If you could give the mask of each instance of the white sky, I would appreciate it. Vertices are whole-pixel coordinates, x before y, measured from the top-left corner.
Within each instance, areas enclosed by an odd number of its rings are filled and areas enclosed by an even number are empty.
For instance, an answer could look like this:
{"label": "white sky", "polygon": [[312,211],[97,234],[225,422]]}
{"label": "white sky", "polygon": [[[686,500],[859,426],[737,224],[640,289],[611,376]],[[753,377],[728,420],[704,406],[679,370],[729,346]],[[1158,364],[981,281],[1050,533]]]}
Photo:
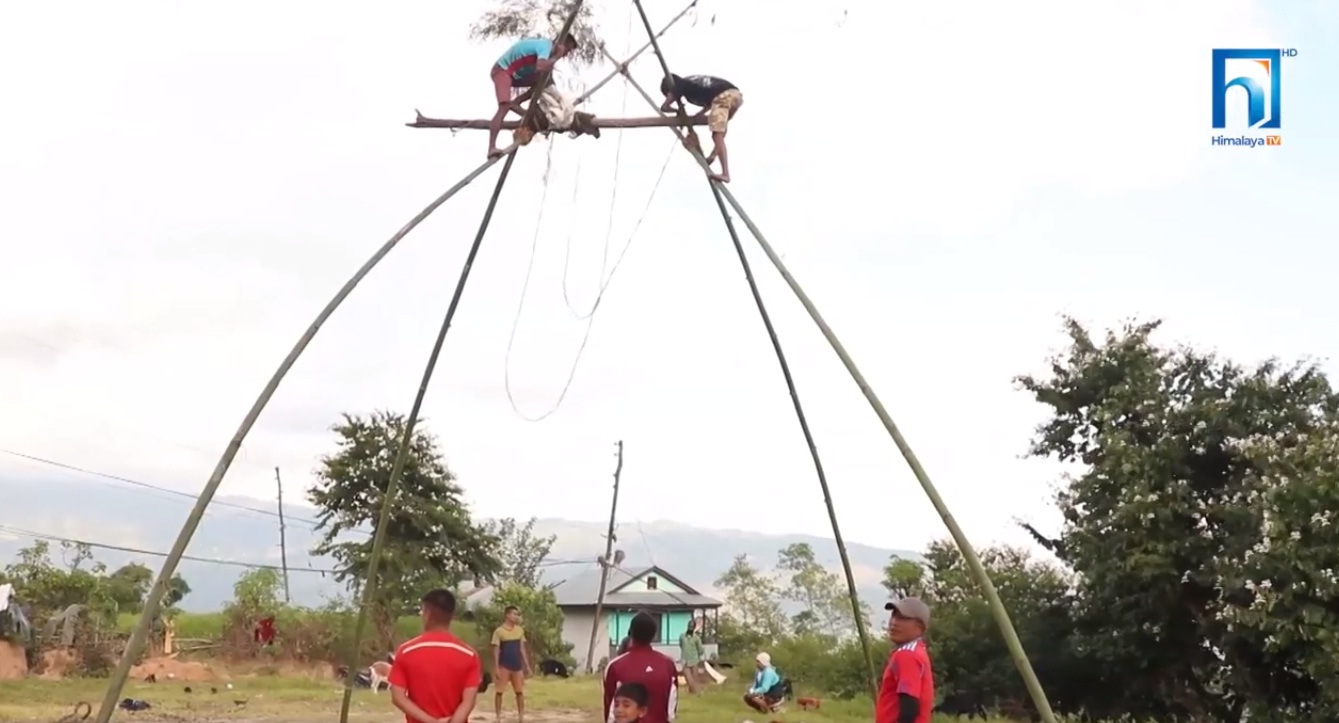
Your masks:
{"label": "white sky", "polygon": [[[891,409],[962,524],[976,541],[1018,540],[1010,520],[1055,521],[1046,508],[1054,467],[1019,459],[1043,410],[1011,386],[1012,375],[1039,369],[1060,338],[1059,312],[1105,326],[1131,315],[1167,317],[1171,334],[1247,360],[1335,353],[1330,283],[1339,224],[1321,208],[1336,195],[1332,80],[1337,16],[1324,2],[972,2],[823,4],[702,0],[700,10],[668,35],[663,46],[676,72],[721,74],[742,87],[747,102],[732,127],[733,190],[797,275]],[[0,362],[0,447],[195,491],[265,381],[326,300],[380,243],[484,157],[483,133],[404,129],[415,108],[439,117],[488,117],[493,104],[483,70],[506,44],[473,45],[465,35],[483,2],[230,2],[21,3],[7,9],[0,31]],[[821,497],[778,370],[719,216],[694,163],[678,150],[607,294],[566,402],[543,424],[519,419],[504,393],[505,355],[537,221],[547,154],[542,143],[522,151],[475,269],[425,408],[478,514],[596,519],[605,514],[614,439],[627,441],[623,517],[775,532],[827,532]],[[325,327],[270,404],[225,483],[224,493],[271,497],[274,465],[295,485],[331,445],[327,428],[341,410],[406,409],[495,175],[494,170],[447,204],[394,252]],[[626,243],[672,147],[668,132],[648,128],[594,139],[556,140],[533,280],[509,362],[516,403],[531,416],[553,406],[585,331],[562,299],[564,248],[570,243],[569,295],[579,311],[593,301],[611,212],[613,254]],[[907,549],[942,534],[942,526],[856,388],[750,239],[750,252],[790,356],[849,539]],[[1300,47],[1287,66],[1285,147],[1259,151],[1209,147],[1211,47]],[[622,2],[601,10],[614,53],[644,41]],[[596,113],[622,114],[625,87],[613,82],[595,98]],[[63,474],[0,456],[0,474]],[[650,56],[633,66],[641,83],[654,88],[659,70]],[[679,10],[678,1],[648,4],[657,27]],[[627,115],[646,115],[642,99],[627,92]]]}

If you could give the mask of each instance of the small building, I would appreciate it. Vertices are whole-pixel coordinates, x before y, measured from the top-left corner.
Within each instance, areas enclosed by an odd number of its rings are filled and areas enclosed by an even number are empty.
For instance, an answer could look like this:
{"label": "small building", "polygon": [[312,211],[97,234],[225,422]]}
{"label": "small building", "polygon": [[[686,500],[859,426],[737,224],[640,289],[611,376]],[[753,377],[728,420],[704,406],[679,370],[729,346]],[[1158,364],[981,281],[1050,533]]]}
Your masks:
{"label": "small building", "polygon": [[572,646],[578,669],[584,671],[592,628],[597,629],[593,667],[598,667],[602,659],[610,659],[627,632],[632,617],[639,611],[647,611],[659,620],[659,633],[654,647],[675,660],[679,659],[678,639],[693,618],[699,619],[699,629],[708,631],[704,641],[708,658],[716,653],[716,645],[709,631],[714,630],[715,616],[723,603],[703,594],[655,565],[636,570],[610,569],[600,619],[595,614],[599,594],[601,571],[593,570],[563,581],[552,588],[564,616],[563,639]]}

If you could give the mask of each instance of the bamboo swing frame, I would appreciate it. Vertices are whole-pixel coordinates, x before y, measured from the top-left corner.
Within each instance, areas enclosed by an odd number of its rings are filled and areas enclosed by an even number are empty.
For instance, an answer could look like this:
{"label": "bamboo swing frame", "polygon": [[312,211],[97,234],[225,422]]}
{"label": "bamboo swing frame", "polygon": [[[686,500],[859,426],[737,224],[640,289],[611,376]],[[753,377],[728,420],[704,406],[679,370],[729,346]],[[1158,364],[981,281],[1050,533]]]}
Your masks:
{"label": "bamboo swing frame", "polygon": [[[168,585],[208,507],[244,441],[285,377],[322,327],[359,284],[416,226],[500,160],[504,165],[481,220],[425,368],[400,443],[374,535],[348,670],[358,669],[357,650],[366,630],[369,606],[379,586],[378,571],[389,518],[422,404],[475,260],[512,167],[519,144],[512,144],[498,157],[490,158],[430,203],[378,249],[335,294],[288,353],[249,410],[215,466],[156,577],[140,618],[112,675],[94,721],[108,723],[120,697],[131,668],[146,641]],[[842,563],[850,601],[863,648],[871,693],[876,693],[875,671],[863,614],[826,476],[783,350],[763,300],[729,209],[741,220],[835,352],[894,442],[956,543],[986,599],[1015,664],[1043,721],[1056,723],[1056,719],[1001,600],[980,559],[903,435],[836,335],[763,234],[725,184],[707,179],[775,352],[814,465]],[[694,0],[657,33],[653,30],[641,0],[632,0],[650,40],[625,61],[615,63],[616,70],[574,100],[578,105],[621,74],[657,114],[660,106],[628,72],[629,64],[648,49],[654,50],[665,78],[671,73],[657,40],[697,4]],[[600,127],[666,127],[682,141],[686,138],[680,127],[694,125],[679,101],[676,118],[608,119]],[[481,121],[456,121],[426,118],[420,114],[411,127],[473,128]],[[346,676],[339,722],[347,723],[355,675]],[[584,3],[577,0],[557,37],[568,33]],[[712,171],[699,149],[682,144],[706,173]],[[537,83],[536,97],[548,78]],[[615,61],[606,48],[601,48],[608,60]],[[524,123],[537,106],[531,103]],[[619,120],[637,125],[614,125]]]}

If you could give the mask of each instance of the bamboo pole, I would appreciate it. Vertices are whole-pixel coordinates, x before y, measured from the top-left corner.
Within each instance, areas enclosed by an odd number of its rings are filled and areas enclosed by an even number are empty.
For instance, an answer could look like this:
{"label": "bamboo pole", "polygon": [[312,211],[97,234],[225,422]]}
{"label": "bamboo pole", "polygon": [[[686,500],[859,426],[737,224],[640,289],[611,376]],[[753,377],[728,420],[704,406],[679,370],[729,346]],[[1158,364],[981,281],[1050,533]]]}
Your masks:
{"label": "bamboo pole", "polygon": [[[340,723],[348,723],[355,678],[353,672],[358,669],[358,657],[370,610],[375,602],[380,581],[378,575],[381,556],[395,496],[413,440],[413,434],[424,398],[475,258],[490,223],[497,203],[514,162],[517,147],[514,143],[505,153],[507,159],[491,197],[468,255],[427,364],[400,442],[375,531],[372,548],[369,552],[369,565],[362,592],[362,599],[355,627],[353,643],[351,647],[341,704]],[[575,0],[565,22],[556,35],[555,43],[570,31],[585,1]],[[552,78],[552,72],[541,74],[534,86],[534,95],[538,98]],[[522,119],[523,123],[531,119],[539,106],[531,102]]]}
{"label": "bamboo pole", "polygon": [[374,533],[359,613],[356,621],[353,641],[346,663],[349,674],[345,676],[339,723],[347,723],[348,719],[357,671],[361,668],[359,657],[370,609],[376,604],[376,595],[380,588],[380,562],[394,502],[413,441],[413,435],[429,385],[477,255],[492,219],[497,204],[517,154],[508,153],[504,165],[479,225],[477,232],[462,268],[457,283],[426,365],[401,437]]}
{"label": "bamboo pole", "polygon": [[[158,614],[168,585],[218,488],[250,431],[286,376],[323,326],[365,277],[415,228],[445,202],[462,190],[502,158],[494,158],[486,161],[429,204],[376,251],[337,292],[319,313],[282,362],[253,404],[225,449],[185,521],[156,578],[143,610],[116,668],[112,673],[94,723],[108,723],[118,701],[131,668],[147,638],[153,618]],[[515,151],[514,144],[507,153]]]}
{"label": "bamboo pole", "polygon": [[[631,118],[607,118],[595,117],[591,125],[598,128],[617,129],[665,127],[678,125],[693,126],[705,126],[707,122],[706,118],[690,118],[683,120],[662,116]],[[490,121],[485,119],[472,119],[468,120],[431,118],[419,114],[414,122],[406,123],[406,127],[483,130],[488,129]],[[504,121],[502,129],[513,130],[521,126],[520,121],[510,120]]]}
{"label": "bamboo pole", "polygon": [[[977,553],[898,427],[839,339],[763,234],[725,185],[712,180],[712,187],[736,212],[829,343],[879,418],[953,538],[986,598],[1015,665],[1018,670],[1041,717],[1047,723],[1057,723],[1054,713],[1000,597]],[[713,171],[699,150],[691,148],[685,143],[685,147],[708,175]],[[659,108],[652,97],[629,74],[628,81],[652,107]],[[669,74],[668,66],[654,36],[651,41],[667,78]],[[645,26],[649,27],[649,21],[640,0],[633,0]],[[683,139],[677,128],[671,127],[671,131]]]}

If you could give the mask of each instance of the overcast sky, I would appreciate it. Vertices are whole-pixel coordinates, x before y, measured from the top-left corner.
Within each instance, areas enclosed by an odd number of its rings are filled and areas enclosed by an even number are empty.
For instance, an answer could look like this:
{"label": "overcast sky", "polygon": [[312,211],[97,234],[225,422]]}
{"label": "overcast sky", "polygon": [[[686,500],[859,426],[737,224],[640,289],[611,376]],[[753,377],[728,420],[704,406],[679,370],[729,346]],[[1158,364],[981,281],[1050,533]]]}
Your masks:
{"label": "overcast sky", "polygon": [[[1132,315],[1167,318],[1167,338],[1212,346],[1243,361],[1339,353],[1334,278],[1339,127],[1333,95],[1339,61],[1339,5],[1322,1],[917,2],[769,3],[707,0],[663,41],[671,69],[728,77],[747,99],[730,132],[735,192],[845,342],[975,541],[1016,540],[1013,517],[1048,523],[1053,466],[1019,458],[1044,411],[1010,384],[1061,345],[1061,312],[1104,327]],[[487,118],[493,106],[483,70],[506,46],[468,42],[466,30],[485,2],[129,2],[12,3],[0,25],[0,448],[195,491],[272,371],[334,291],[395,230],[484,158],[484,133],[405,129],[416,107],[438,117]],[[596,519],[606,515],[614,440],[626,440],[622,517],[774,532],[827,533],[822,498],[778,368],[718,213],[697,167],[659,128],[603,136],[535,144],[521,152],[467,290],[424,410],[478,514]],[[407,410],[496,169],[444,206],[375,271],[315,339],[249,437],[222,493],[273,497],[272,467],[298,486],[332,445],[327,429],[341,411]],[[748,241],[819,442],[847,537],[872,544],[915,549],[944,531],[883,429],[797,302]],[[1210,147],[1210,49],[1218,47],[1297,47],[1284,69],[1284,146],[1257,150]],[[513,411],[504,378],[521,413],[536,417],[555,406],[585,332],[607,242],[613,255],[632,243],[604,298],[566,400],[548,420],[532,424]],[[608,3],[599,16],[616,55],[643,42],[623,3]],[[600,115],[646,115],[644,101],[613,82],[592,103]],[[0,455],[0,474],[76,479],[74,475]],[[534,272],[508,364],[507,352],[533,242]],[[679,10],[679,0],[647,4],[657,27]],[[568,70],[567,81],[593,83],[609,69]],[[650,56],[633,69],[652,88],[659,70]]]}

